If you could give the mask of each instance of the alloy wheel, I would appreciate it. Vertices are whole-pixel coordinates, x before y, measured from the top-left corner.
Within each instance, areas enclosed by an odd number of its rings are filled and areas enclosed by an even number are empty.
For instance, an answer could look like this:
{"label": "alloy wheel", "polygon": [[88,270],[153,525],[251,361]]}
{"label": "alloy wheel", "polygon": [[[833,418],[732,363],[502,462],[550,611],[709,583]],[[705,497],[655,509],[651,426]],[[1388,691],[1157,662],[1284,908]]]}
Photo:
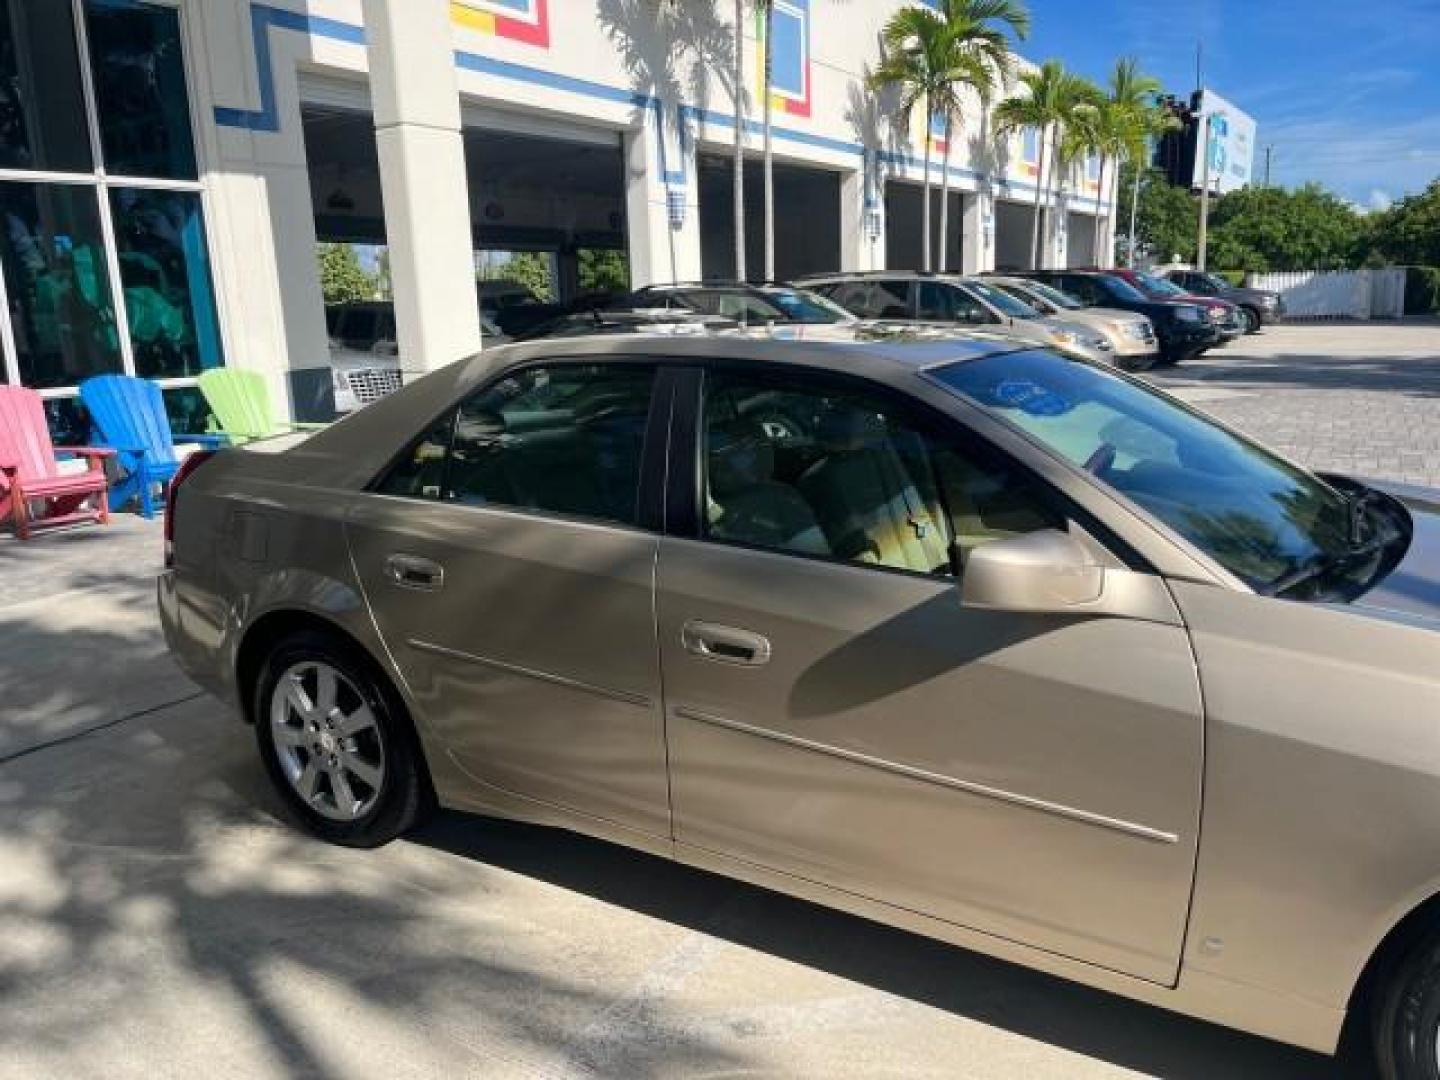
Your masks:
{"label": "alloy wheel", "polygon": [[333,821],[350,822],[365,816],[376,804],[384,785],[386,762],[384,742],[375,715],[355,685],[336,668],[323,661],[305,661],[290,665],[276,682],[270,701],[270,726],[276,757],[293,790],[316,812]]}

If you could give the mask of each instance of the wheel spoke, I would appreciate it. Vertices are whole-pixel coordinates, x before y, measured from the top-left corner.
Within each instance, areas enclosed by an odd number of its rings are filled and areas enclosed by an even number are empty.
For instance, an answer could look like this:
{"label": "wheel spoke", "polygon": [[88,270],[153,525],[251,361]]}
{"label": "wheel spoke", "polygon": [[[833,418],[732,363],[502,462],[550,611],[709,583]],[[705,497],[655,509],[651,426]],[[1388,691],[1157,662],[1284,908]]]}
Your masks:
{"label": "wheel spoke", "polygon": [[313,802],[320,773],[320,770],[317,757],[312,755],[307,762],[301,774],[295,781],[296,788],[307,801]]}
{"label": "wheel spoke", "polygon": [[350,785],[343,766],[335,766],[329,770],[329,774],[337,808],[347,815],[353,817],[357,806],[357,800]]}
{"label": "wheel spoke", "polygon": [[298,675],[293,675],[290,679],[285,691],[285,699],[290,710],[303,719],[310,717],[314,710],[314,706],[307,694]]}
{"label": "wheel spoke", "polygon": [[352,752],[342,752],[340,756],[340,767],[363,782],[373,791],[379,791],[382,778],[382,772],[380,768],[371,764]]}
{"label": "wheel spoke", "polygon": [[316,680],[317,690],[314,709],[318,718],[328,717],[336,705],[337,685],[337,679],[336,672],[328,666],[321,665],[316,670]]}
{"label": "wheel spoke", "polygon": [[376,727],[376,722],[373,714],[367,705],[361,704],[350,714],[340,719],[335,730],[336,735],[341,738],[349,738]]}
{"label": "wheel spoke", "polygon": [[302,725],[298,726],[287,724],[275,725],[272,729],[276,743],[283,746],[292,747],[302,747],[308,744],[307,734]]}

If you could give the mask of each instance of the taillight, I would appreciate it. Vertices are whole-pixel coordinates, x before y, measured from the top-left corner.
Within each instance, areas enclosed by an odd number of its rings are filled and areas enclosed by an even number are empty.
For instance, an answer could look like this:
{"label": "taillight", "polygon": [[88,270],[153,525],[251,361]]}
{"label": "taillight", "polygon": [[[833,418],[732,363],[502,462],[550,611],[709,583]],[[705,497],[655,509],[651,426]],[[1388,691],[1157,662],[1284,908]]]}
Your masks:
{"label": "taillight", "polygon": [[163,524],[164,550],[164,565],[169,568],[174,566],[174,534],[176,507],[181,486],[204,462],[214,456],[214,451],[193,451],[181,464],[168,485]]}

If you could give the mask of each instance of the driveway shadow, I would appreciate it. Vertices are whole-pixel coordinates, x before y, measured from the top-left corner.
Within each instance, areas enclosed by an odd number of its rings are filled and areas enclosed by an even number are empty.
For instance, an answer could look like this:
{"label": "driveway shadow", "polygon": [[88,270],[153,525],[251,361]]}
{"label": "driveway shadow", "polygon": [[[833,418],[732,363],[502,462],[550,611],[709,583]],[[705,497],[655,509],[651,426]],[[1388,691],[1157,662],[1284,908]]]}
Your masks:
{"label": "driveway shadow", "polygon": [[1147,374],[1160,386],[1191,385],[1215,386],[1238,390],[1314,390],[1383,392],[1428,399],[1440,397],[1440,355],[1430,358],[1329,356],[1318,354],[1287,353],[1261,358],[1215,354],[1191,361],[1179,368]]}
{"label": "driveway shadow", "polygon": [[1362,1047],[1347,1046],[1339,1061],[1201,1022],[844,913],[574,833],[446,811],[410,840],[559,886],[972,1020],[1150,1075],[1197,1080],[1228,1077],[1307,1078],[1369,1077]]}

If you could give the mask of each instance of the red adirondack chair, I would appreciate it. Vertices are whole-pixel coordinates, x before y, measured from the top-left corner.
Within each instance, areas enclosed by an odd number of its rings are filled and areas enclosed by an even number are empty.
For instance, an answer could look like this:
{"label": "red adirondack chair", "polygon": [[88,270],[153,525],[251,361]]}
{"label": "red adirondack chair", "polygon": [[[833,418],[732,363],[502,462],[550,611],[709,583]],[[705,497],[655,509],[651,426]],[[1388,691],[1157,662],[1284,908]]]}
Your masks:
{"label": "red adirondack chair", "polygon": [[[51,440],[40,395],[32,389],[0,385],[0,525],[12,517],[18,537],[28,539],[33,528],[53,526],[86,520],[109,521],[108,489],[102,460],[115,452],[109,448],[69,447],[55,448]],[[87,458],[89,469],[79,473],[64,473],[58,466],[57,453]]]}

